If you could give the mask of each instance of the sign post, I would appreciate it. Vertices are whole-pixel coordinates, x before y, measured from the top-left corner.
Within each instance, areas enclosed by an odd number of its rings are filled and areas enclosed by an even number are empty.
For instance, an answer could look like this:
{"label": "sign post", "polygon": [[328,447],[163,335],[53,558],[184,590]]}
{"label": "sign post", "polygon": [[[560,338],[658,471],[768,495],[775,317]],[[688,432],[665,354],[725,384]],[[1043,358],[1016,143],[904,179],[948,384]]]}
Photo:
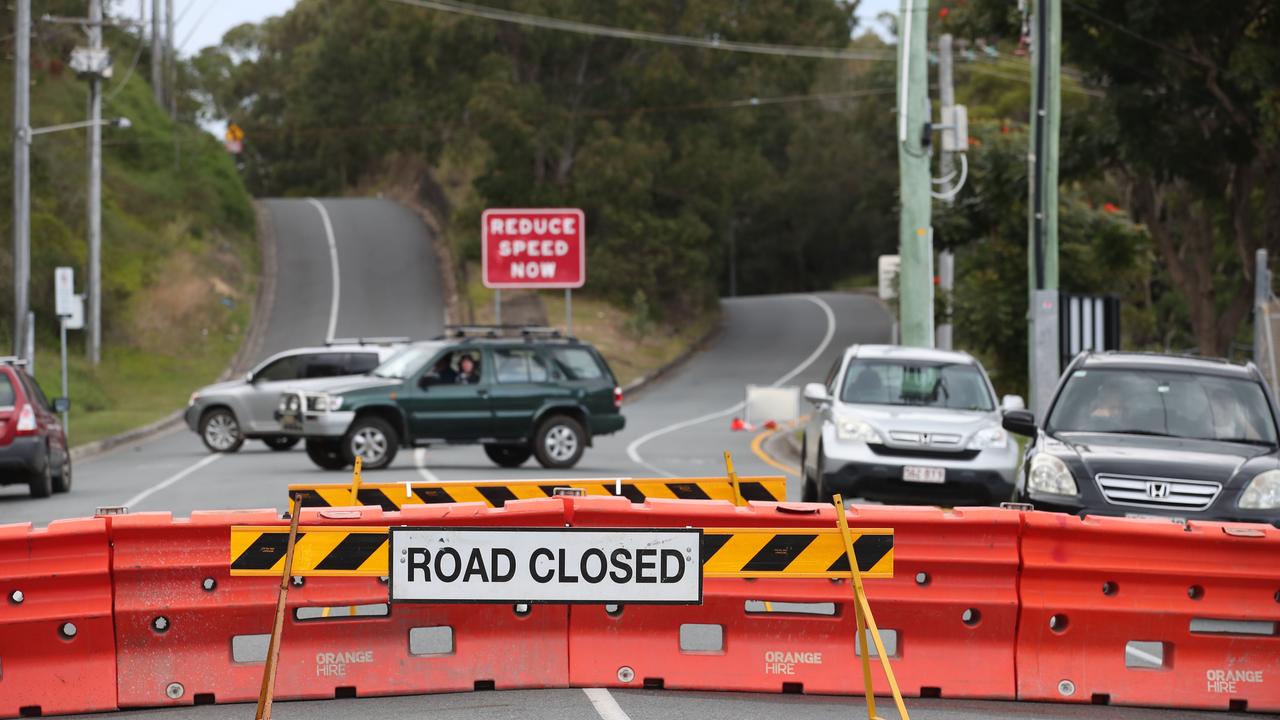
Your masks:
{"label": "sign post", "polygon": [[546,208],[542,209],[489,209],[482,214],[482,260],[484,285],[495,291],[495,322],[501,325],[501,290],[505,288],[546,289],[565,289],[566,334],[572,334],[572,289],[582,287],[585,282],[585,216],[582,210],[570,208]]}
{"label": "sign post", "polygon": [[[83,327],[83,296],[77,296],[74,292],[74,268],[66,266],[55,267],[55,312],[59,319],[60,331],[61,379],[61,397],[68,397],[67,352],[66,334],[68,329],[77,329]],[[69,436],[69,412],[62,412],[63,431]],[[79,309],[79,323],[73,323]],[[75,324],[74,328],[68,326]]]}

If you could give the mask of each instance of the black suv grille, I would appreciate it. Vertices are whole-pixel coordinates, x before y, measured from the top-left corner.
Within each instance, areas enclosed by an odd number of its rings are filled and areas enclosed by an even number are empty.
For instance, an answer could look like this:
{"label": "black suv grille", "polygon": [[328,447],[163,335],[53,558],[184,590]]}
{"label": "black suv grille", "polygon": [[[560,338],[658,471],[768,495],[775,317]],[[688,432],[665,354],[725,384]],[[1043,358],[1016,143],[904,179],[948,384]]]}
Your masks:
{"label": "black suv grille", "polygon": [[869,443],[868,448],[877,455],[900,457],[940,459],[969,460],[979,456],[980,450],[934,450],[899,448],[886,445]]}

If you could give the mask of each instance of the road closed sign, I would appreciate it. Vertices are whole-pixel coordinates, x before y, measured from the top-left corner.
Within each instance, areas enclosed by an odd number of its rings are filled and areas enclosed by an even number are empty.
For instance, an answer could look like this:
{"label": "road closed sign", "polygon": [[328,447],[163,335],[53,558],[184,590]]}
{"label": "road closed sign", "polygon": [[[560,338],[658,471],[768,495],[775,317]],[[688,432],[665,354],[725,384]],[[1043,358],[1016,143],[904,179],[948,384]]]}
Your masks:
{"label": "road closed sign", "polygon": [[583,212],[578,209],[489,209],[482,214],[482,261],[484,286],[491,288],[579,288],[585,283],[585,221]]}
{"label": "road closed sign", "polygon": [[475,528],[391,528],[390,533],[390,600],[394,602],[471,603],[596,603],[699,604],[702,599],[701,531],[696,529],[670,530],[594,530],[527,528],[494,530]]}

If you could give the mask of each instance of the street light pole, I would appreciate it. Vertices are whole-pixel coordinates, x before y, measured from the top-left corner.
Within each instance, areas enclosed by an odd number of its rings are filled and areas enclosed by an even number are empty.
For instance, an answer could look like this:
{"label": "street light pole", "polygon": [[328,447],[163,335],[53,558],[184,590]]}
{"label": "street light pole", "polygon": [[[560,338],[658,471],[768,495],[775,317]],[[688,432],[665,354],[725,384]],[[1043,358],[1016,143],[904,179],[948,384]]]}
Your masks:
{"label": "street light pole", "polygon": [[162,35],[162,0],[151,0],[151,82],[156,102],[163,107],[166,106],[163,80],[167,54],[163,52]]}
{"label": "street light pole", "polygon": [[[102,75],[94,72],[90,77],[90,110],[89,143],[90,147],[88,203],[89,284],[90,323],[88,353],[90,364],[95,366],[100,362],[101,352],[101,127],[101,95]],[[102,9],[101,0],[90,0],[88,28],[91,52],[96,55],[102,50]]]}
{"label": "street light pole", "polygon": [[30,170],[29,166],[30,144],[29,94],[30,80],[30,29],[31,23],[30,0],[16,0],[15,39],[14,110],[14,260],[14,355],[21,358],[26,356],[26,329],[30,267]]}

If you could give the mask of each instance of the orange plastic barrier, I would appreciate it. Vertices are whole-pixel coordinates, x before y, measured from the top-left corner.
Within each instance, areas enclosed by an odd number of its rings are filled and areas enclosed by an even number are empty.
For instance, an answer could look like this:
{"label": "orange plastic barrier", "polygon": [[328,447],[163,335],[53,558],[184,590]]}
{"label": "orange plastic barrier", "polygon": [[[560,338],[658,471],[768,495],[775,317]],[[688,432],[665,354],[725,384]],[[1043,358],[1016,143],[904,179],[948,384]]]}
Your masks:
{"label": "orange plastic barrier", "polygon": [[[857,670],[855,619],[849,583],[820,580],[706,580],[703,605],[678,608],[574,606],[569,611],[570,682],[575,686],[637,687],[843,694],[861,693],[863,682]],[[905,695],[1008,698],[1015,697],[1014,640],[1017,615],[1018,513],[987,508],[954,510],[868,506],[851,510],[851,527],[892,527],[895,532],[893,580],[867,580],[866,587],[899,684]],[[734,507],[726,503],[697,503],[650,500],[641,507],[618,498],[575,498],[569,520],[576,527],[829,527],[834,524],[834,508],[768,503]],[[873,683],[876,694],[889,693],[884,677],[876,672]]]}
{"label": "orange plastic barrier", "polygon": [[57,520],[43,530],[32,530],[29,523],[0,526],[0,668],[0,716],[41,715],[102,711],[116,709],[116,659],[112,619],[112,592],[106,524],[102,519]]}
{"label": "orange plastic barrier", "polygon": [[1186,527],[1166,522],[1026,513],[1023,543],[1022,607],[1017,650],[1020,699],[1280,712],[1280,530],[1261,524],[1191,523]]}
{"label": "orange plastic barrier", "polygon": [[[486,688],[564,687],[567,683],[567,609],[563,606],[498,607],[479,605],[399,605],[390,614],[368,615],[369,610],[386,613],[387,587],[379,578],[308,578],[290,589],[276,688],[277,700],[458,691]],[[119,705],[124,707],[237,702],[258,698],[268,637],[272,626],[279,579],[267,577],[230,577],[228,555],[230,524],[288,524],[270,511],[194,513],[189,520],[173,520],[166,512],[115,517],[111,530],[115,559]],[[389,514],[376,507],[303,510],[303,524],[377,525],[561,526],[564,506],[558,498],[508,504],[507,509],[493,509],[477,504],[420,506]],[[362,605],[354,617],[347,608]]]}

